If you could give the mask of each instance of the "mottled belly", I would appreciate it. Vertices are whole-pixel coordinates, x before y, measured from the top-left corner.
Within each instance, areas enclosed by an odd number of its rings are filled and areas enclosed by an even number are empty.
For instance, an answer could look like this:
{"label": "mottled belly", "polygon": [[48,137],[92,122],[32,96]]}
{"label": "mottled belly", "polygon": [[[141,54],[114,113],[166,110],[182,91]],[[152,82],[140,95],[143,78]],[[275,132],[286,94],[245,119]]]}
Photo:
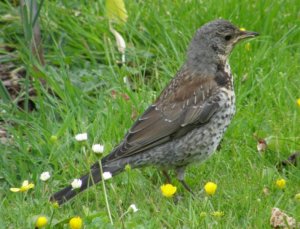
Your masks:
{"label": "mottled belly", "polygon": [[203,126],[200,127],[193,130],[187,134],[181,139],[177,139],[177,140],[173,142],[173,156],[172,164],[177,166],[181,164],[183,165],[196,162],[200,162],[206,160],[216,149],[220,143],[226,130],[232,119],[234,115],[235,111],[234,103],[229,105],[213,116],[209,122]]}

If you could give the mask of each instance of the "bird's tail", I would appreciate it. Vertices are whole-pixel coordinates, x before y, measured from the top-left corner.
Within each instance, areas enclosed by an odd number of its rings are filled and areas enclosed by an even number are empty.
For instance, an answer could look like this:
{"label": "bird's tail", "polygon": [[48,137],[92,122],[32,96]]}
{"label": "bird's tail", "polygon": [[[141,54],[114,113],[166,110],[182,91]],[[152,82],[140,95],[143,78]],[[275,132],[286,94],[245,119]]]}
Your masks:
{"label": "bird's tail", "polygon": [[[78,189],[73,189],[71,185],[68,186],[52,195],[49,201],[58,203],[60,205],[66,202],[89,187],[101,181],[102,179],[102,175],[100,171],[99,161],[91,167],[90,172],[90,173],[83,176],[79,179],[83,182],[82,183],[81,187]],[[112,166],[108,168],[104,168],[103,167],[104,171],[109,171],[112,175],[113,176],[117,174],[123,170],[123,168],[118,166]]]}

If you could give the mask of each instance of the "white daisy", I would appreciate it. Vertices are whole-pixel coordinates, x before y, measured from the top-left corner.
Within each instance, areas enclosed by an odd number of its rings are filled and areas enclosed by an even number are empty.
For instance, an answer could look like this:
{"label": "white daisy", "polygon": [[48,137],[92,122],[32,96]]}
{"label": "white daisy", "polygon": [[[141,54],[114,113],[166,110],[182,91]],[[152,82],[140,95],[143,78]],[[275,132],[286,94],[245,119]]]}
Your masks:
{"label": "white daisy", "polygon": [[104,151],[104,145],[98,144],[94,144],[92,147],[92,151],[95,153],[103,153]]}
{"label": "white daisy", "polygon": [[40,179],[40,180],[45,181],[47,181],[51,176],[49,172],[47,171],[42,173],[41,172]]}
{"label": "white daisy", "polygon": [[75,137],[76,140],[79,141],[83,141],[87,140],[88,136],[87,137],[87,133],[79,133],[81,134],[77,134]]}
{"label": "white daisy", "polygon": [[82,180],[80,179],[74,179],[72,183],[71,184],[71,185],[73,189],[77,189],[81,187],[82,185]]}

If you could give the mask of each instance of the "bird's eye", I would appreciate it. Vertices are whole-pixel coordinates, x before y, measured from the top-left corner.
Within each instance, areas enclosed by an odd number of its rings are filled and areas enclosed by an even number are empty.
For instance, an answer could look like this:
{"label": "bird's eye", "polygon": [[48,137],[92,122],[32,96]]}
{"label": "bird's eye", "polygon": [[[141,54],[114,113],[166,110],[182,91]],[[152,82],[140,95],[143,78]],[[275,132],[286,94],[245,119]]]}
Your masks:
{"label": "bird's eye", "polygon": [[228,41],[233,37],[230,35],[226,35],[225,38],[226,41]]}

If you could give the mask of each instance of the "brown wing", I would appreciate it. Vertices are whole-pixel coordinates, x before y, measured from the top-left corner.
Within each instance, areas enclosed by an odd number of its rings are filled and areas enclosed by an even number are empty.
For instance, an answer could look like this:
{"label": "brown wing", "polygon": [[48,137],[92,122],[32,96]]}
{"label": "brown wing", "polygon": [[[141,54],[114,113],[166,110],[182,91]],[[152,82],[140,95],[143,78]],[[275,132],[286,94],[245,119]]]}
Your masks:
{"label": "brown wing", "polygon": [[148,108],[134,124],[129,130],[124,139],[104,160],[115,160],[127,157],[154,147],[186,134],[189,131],[197,126],[205,124],[219,108],[218,97],[216,93],[217,85],[213,78],[213,77],[194,76],[192,81],[190,72],[184,71],[181,74],[174,78],[155,103]]}

